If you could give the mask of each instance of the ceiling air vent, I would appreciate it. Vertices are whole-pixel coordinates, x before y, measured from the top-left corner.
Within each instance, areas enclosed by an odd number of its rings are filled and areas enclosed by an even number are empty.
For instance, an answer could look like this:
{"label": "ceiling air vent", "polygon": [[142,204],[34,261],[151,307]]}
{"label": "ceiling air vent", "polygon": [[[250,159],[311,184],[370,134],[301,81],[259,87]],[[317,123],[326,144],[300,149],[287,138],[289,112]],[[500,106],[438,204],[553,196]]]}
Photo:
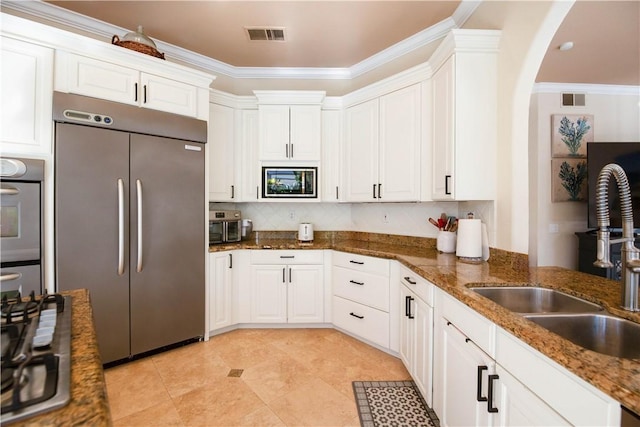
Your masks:
{"label": "ceiling air vent", "polygon": [[250,41],[285,41],[285,27],[244,27],[247,33]]}
{"label": "ceiling air vent", "polygon": [[585,106],[586,104],[585,94],[562,93],[562,106]]}

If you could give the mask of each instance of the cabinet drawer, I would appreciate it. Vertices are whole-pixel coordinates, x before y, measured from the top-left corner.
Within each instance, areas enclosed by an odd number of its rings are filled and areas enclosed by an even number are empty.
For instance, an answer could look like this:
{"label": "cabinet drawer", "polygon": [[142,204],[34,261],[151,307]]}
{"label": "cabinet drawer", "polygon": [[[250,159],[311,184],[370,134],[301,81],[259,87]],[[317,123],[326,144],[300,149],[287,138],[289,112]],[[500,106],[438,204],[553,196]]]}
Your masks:
{"label": "cabinet drawer", "polygon": [[389,314],[381,311],[334,295],[333,300],[333,322],[336,326],[365,339],[386,348],[389,348]]}
{"label": "cabinet drawer", "polygon": [[334,252],[333,257],[333,265],[348,268],[359,271],[387,276],[389,276],[389,260],[366,256],[341,252]]}
{"label": "cabinet drawer", "polygon": [[335,295],[387,312],[389,311],[389,280],[387,277],[353,270],[346,268],[334,266],[332,274],[332,283]]}
{"label": "cabinet drawer", "polygon": [[400,282],[413,292],[429,306],[433,307],[433,299],[434,285],[402,265],[400,268]]}
{"label": "cabinet drawer", "polygon": [[323,252],[320,250],[251,250],[251,264],[323,264]]}

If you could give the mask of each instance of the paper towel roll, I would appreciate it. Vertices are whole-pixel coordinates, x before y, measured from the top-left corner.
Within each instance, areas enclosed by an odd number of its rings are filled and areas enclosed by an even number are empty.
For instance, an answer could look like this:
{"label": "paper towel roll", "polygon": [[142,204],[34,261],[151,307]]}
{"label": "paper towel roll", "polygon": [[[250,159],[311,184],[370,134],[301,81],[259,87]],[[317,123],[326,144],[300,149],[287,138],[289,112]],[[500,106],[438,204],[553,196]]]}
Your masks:
{"label": "paper towel roll", "polygon": [[458,219],[458,233],[456,255],[460,257],[471,258],[482,258],[482,224],[480,219]]}

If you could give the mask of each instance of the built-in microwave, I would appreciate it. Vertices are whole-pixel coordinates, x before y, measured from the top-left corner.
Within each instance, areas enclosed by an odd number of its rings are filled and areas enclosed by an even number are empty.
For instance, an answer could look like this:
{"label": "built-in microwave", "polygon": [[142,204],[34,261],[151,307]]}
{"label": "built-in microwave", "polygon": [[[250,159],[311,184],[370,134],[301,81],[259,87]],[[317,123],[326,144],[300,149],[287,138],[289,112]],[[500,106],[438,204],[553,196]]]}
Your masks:
{"label": "built-in microwave", "polygon": [[317,177],[317,167],[262,167],[262,198],[317,198],[317,190],[318,186]]}
{"label": "built-in microwave", "polygon": [[238,210],[224,210],[220,211],[209,211],[209,244],[217,244],[231,242],[238,242],[241,240],[242,224],[241,212]]}

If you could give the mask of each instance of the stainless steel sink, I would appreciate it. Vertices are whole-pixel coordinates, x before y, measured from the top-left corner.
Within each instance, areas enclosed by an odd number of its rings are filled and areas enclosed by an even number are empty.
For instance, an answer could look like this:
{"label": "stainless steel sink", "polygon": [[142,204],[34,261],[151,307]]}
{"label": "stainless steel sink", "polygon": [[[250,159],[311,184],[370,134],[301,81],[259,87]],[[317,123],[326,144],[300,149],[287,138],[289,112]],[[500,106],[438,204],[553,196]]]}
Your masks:
{"label": "stainless steel sink", "polygon": [[552,332],[580,346],[599,353],[622,358],[640,358],[640,324],[606,314],[584,313],[585,314],[528,315],[524,317]]}
{"label": "stainless steel sink", "polygon": [[601,306],[567,294],[551,289],[539,287],[471,287],[473,291],[516,313],[523,314],[558,313],[573,313],[596,312],[604,310]]}

